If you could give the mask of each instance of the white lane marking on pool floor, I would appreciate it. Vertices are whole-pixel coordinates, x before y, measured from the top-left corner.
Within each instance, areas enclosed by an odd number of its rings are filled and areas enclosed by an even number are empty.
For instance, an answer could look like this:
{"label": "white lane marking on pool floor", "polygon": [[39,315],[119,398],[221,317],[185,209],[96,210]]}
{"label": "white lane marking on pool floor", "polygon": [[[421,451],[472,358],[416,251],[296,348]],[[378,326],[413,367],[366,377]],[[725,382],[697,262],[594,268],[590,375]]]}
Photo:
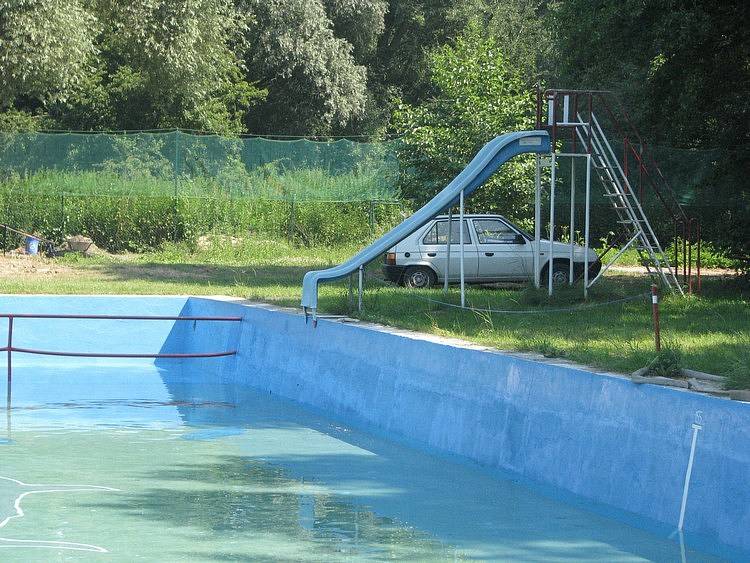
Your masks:
{"label": "white lane marking on pool floor", "polygon": [[[118,492],[119,489],[104,486],[88,485],[40,484],[30,484],[8,477],[0,476],[0,503],[0,529],[6,526],[11,520],[25,516],[21,505],[24,498],[32,494],[67,492]],[[108,549],[98,546],[89,544],[48,540],[35,540],[6,538],[0,537],[0,548],[45,548],[108,553]],[[11,507],[4,503],[5,499],[3,493],[2,481],[5,481],[7,487],[16,486],[16,491],[8,490],[7,500],[11,499],[17,493]],[[19,493],[22,489],[30,489]]]}

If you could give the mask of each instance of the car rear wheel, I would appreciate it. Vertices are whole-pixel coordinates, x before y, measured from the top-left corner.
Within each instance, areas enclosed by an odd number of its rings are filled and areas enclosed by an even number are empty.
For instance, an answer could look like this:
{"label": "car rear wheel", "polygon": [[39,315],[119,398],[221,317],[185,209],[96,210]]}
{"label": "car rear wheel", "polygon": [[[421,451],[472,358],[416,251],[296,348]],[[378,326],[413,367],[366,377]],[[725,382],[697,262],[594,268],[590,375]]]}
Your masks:
{"label": "car rear wheel", "polygon": [[[552,277],[553,286],[558,286],[567,285],[569,282],[569,265],[566,263],[557,263],[553,264]],[[547,286],[548,276],[548,268],[546,265],[541,272],[540,281],[543,287]]]}
{"label": "car rear wheel", "polygon": [[423,289],[433,287],[437,281],[437,277],[433,270],[425,266],[415,266],[407,268],[404,274],[404,283],[408,288]]}

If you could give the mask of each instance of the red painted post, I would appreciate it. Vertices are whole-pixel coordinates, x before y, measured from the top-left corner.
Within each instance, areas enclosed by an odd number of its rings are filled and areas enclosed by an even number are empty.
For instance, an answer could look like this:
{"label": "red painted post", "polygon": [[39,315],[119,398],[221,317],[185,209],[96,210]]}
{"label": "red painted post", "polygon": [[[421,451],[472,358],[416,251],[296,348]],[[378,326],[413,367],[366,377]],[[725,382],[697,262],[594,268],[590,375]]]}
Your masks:
{"label": "red painted post", "polygon": [[697,291],[699,295],[701,292],[701,227],[700,223],[696,218],[696,226],[697,248],[696,264],[697,276]]}
{"label": "red painted post", "polygon": [[655,347],[657,352],[659,352],[661,348],[660,341],[660,325],[659,310],[658,287],[656,284],[652,284],[651,288],[652,304],[652,312],[654,329]]}

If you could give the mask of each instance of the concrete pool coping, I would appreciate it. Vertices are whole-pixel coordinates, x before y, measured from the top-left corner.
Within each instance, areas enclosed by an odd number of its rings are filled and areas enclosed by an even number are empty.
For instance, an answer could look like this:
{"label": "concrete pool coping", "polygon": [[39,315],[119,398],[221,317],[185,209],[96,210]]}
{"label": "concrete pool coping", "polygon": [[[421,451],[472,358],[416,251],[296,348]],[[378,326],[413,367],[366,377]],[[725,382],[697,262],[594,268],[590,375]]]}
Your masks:
{"label": "concrete pool coping", "polygon": [[[318,316],[318,322],[333,322],[343,324],[349,324],[387,334],[464,349],[503,355],[554,366],[567,367],[585,371],[605,377],[612,377],[633,382],[631,374],[627,374],[599,369],[588,365],[561,358],[550,358],[538,353],[502,349],[480,344],[459,338],[442,336],[363,320],[343,315],[324,316]],[[237,297],[220,295],[205,296],[191,295],[186,297],[208,299],[294,315],[304,318],[304,314],[300,309]],[[693,388],[669,387],[670,389],[702,395],[707,395],[722,399],[731,400],[750,403],[750,400],[733,399],[728,396],[697,390]],[[652,385],[652,383],[645,382],[640,384]]]}
{"label": "concrete pool coping", "polygon": [[[344,315],[320,315],[317,322],[329,322],[352,325],[386,334],[463,349],[505,356],[544,364],[552,366],[565,367],[584,371],[604,377],[611,377],[643,385],[657,385],[650,382],[637,382],[632,379],[630,374],[608,371],[562,358],[550,358],[538,353],[502,349],[484,345],[454,337],[448,337],[366,321]],[[27,297],[86,297],[99,299],[114,298],[150,298],[203,299],[239,305],[297,316],[304,320],[304,312],[299,308],[279,305],[262,301],[256,301],[240,297],[223,295],[165,294],[57,294],[53,293],[15,294],[0,293],[0,298]],[[728,392],[720,393],[666,385],[660,385],[671,390],[750,404],[750,399],[730,397]]]}

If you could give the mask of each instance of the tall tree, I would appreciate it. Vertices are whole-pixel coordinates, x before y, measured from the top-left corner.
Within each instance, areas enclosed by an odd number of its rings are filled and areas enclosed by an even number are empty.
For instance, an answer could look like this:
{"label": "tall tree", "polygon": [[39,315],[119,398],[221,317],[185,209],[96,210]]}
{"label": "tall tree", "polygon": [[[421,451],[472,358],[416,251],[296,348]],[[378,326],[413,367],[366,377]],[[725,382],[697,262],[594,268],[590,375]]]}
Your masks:
{"label": "tall tree", "polygon": [[[372,47],[373,39],[382,27],[383,8],[377,0],[362,3],[363,10],[343,0],[248,0],[247,5],[257,19],[250,34],[251,51],[247,64],[254,76],[263,76],[261,83],[269,89],[268,100],[257,114],[250,117],[250,125],[253,130],[264,133],[309,134],[328,134],[362,115],[366,100],[366,68],[355,61],[355,50],[365,52]],[[354,43],[336,35],[336,28]]]}
{"label": "tall tree", "polygon": [[[405,195],[421,203],[431,197],[465,167],[481,146],[494,137],[505,132],[527,129],[531,126],[534,106],[533,97],[519,73],[509,65],[500,47],[493,38],[484,36],[480,26],[474,22],[453,44],[437,48],[429,57],[430,80],[436,95],[433,99],[418,106],[403,104],[395,114],[395,126],[402,135],[400,153],[402,169],[402,188]],[[528,219],[533,198],[534,160],[519,158],[509,163],[472,197],[468,205],[475,209],[500,211],[518,220]]]}
{"label": "tall tree", "polygon": [[51,101],[64,100],[90,70],[92,60],[96,53],[94,38],[98,27],[96,19],[80,0],[0,0],[0,108],[12,106],[17,98],[23,98],[26,104],[32,106]]}

